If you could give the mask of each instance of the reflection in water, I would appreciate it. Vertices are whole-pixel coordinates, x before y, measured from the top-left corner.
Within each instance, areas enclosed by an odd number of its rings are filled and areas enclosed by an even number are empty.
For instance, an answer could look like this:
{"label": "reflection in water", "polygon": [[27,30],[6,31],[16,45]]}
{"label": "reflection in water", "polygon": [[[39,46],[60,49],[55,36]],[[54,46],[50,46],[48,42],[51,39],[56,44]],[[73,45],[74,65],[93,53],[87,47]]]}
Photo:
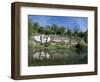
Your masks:
{"label": "reflection in water", "polygon": [[38,52],[37,52],[33,54],[33,59],[44,60],[45,59],[49,59],[50,55],[46,52],[42,51]]}
{"label": "reflection in water", "polygon": [[29,52],[28,61],[28,66],[39,66],[54,65],[63,65],[78,64],[87,64],[88,63],[87,60],[87,51],[85,50],[86,51],[82,50],[83,51],[77,50],[73,50],[65,49],[51,50],[41,50],[37,49],[39,50],[34,49],[33,50],[32,49],[30,54]]}

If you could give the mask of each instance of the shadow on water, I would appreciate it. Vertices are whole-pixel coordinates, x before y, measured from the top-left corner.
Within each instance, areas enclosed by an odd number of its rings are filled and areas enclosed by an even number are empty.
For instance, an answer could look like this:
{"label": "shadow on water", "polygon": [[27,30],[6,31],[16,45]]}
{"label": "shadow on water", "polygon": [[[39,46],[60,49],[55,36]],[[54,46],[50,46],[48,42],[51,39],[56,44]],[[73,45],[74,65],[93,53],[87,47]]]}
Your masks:
{"label": "shadow on water", "polygon": [[87,60],[87,50],[83,50],[75,49],[71,50],[73,49],[56,49],[52,50],[44,49],[31,49],[33,50],[29,51],[28,60],[28,66],[40,66],[55,65],[65,65],[80,64],[87,64],[88,63]]}

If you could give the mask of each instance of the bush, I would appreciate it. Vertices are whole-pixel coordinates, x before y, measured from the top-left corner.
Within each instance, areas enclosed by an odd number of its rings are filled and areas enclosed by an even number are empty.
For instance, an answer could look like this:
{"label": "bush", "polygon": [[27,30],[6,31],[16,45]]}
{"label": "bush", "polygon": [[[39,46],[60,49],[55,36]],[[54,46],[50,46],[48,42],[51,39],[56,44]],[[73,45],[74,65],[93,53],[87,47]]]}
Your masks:
{"label": "bush", "polygon": [[75,45],[75,48],[80,49],[82,49],[88,47],[82,44],[79,43]]}

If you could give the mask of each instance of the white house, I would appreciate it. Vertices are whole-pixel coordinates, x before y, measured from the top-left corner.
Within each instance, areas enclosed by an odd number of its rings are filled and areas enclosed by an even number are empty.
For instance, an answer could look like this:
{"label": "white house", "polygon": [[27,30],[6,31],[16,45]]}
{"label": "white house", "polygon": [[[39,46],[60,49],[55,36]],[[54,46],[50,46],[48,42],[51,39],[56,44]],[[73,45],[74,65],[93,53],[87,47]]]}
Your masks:
{"label": "white house", "polygon": [[45,43],[50,41],[50,37],[46,35],[37,35],[33,36],[33,38],[36,42]]}

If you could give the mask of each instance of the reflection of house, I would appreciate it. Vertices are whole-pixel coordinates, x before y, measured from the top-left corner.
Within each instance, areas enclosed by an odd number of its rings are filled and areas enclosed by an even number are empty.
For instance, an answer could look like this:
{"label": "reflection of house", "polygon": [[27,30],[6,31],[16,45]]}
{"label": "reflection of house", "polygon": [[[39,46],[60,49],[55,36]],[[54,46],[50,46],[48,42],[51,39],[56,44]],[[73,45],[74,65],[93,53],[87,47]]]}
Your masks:
{"label": "reflection of house", "polygon": [[33,58],[36,59],[41,60],[45,59],[49,59],[50,57],[50,56],[47,52],[39,51],[41,52],[37,52],[33,54]]}

